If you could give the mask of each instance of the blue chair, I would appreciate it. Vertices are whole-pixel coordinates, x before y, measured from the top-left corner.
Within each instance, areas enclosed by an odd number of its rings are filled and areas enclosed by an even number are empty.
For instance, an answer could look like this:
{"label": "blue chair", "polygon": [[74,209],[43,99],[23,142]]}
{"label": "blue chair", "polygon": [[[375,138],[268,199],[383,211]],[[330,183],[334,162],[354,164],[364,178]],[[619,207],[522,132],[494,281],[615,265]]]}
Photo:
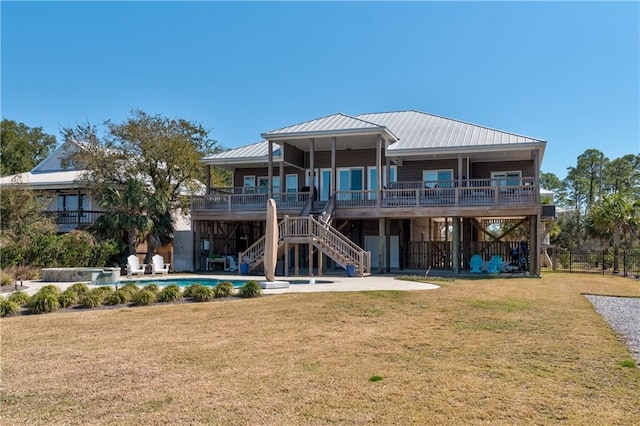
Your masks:
{"label": "blue chair", "polygon": [[470,262],[470,273],[482,273],[481,268],[483,264],[483,262],[482,258],[479,254],[475,253],[471,258],[469,264]]}

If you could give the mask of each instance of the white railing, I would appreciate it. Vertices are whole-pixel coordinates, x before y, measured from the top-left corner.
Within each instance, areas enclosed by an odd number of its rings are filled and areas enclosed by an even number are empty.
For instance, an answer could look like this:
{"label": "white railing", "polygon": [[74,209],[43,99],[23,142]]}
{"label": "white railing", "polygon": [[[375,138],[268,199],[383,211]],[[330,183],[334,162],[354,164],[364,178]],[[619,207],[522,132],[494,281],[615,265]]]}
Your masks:
{"label": "white railing", "polygon": [[[370,190],[336,191],[332,196],[335,209],[395,208],[400,207],[455,206],[514,205],[520,204],[529,205],[539,203],[539,187],[533,178],[502,178],[500,179],[464,179],[460,186],[458,181],[422,181],[394,182],[390,186],[379,191]],[[251,188],[230,188],[212,190],[210,195],[192,197],[192,211],[266,211],[267,193],[258,192]],[[292,210],[305,217],[311,207],[310,192],[296,192],[294,193],[274,193],[273,196],[279,209]]]}
{"label": "white railing", "polygon": [[[287,238],[307,238],[309,242],[322,250],[341,266],[345,268],[351,264],[355,266],[357,271],[361,276],[371,270],[370,253],[365,251],[327,223],[322,223],[311,216],[305,217],[286,217],[279,224],[279,242],[286,241]],[[239,254],[239,261],[249,264],[251,269],[261,263],[265,248],[265,237],[263,236],[247,249]]]}

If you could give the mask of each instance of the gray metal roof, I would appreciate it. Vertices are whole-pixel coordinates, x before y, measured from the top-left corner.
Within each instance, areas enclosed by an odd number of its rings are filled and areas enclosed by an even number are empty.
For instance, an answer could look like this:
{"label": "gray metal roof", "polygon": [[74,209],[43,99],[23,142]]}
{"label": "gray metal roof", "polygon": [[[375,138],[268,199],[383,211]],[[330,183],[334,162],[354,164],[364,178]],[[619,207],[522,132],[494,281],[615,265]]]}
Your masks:
{"label": "gray metal roof", "polygon": [[493,129],[457,120],[411,110],[407,111],[363,114],[355,116],[360,119],[377,123],[390,129],[400,140],[388,146],[388,150],[397,153],[404,150],[415,150],[433,148],[445,148],[477,147],[492,145],[506,145],[538,143],[544,143],[543,140]]}
{"label": "gray metal roof", "polygon": [[305,122],[270,131],[262,134],[263,138],[271,139],[282,136],[304,135],[336,132],[355,131],[363,131],[370,130],[375,131],[386,130],[385,126],[370,122],[361,118],[357,118],[341,113],[335,114]]}
{"label": "gray metal roof", "polygon": [[[203,161],[211,159],[228,159],[245,158],[268,157],[268,141],[262,141],[256,143],[210,155],[204,158]],[[274,156],[279,156],[280,146],[274,143],[273,150]]]}

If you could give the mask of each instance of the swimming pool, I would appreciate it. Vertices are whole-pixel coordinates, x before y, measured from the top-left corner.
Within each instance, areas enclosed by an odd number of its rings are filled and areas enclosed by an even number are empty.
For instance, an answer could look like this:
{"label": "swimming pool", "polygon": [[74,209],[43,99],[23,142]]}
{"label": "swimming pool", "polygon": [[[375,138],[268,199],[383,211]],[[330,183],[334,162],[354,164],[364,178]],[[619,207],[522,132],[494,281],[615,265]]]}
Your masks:
{"label": "swimming pool", "polygon": [[[110,285],[115,285],[119,287],[132,283],[138,286],[144,286],[150,284],[155,284],[160,287],[174,284],[180,287],[186,287],[193,284],[200,284],[204,286],[216,287],[219,283],[227,281],[231,282],[234,287],[242,287],[248,280],[219,279],[211,278],[203,278],[195,277],[193,278],[174,278],[158,279],[136,280],[124,280]],[[298,279],[296,280],[286,280],[292,285],[310,284],[309,279]],[[323,280],[315,280],[314,284],[327,284],[332,283],[335,281]],[[264,281],[259,276],[254,281]]]}

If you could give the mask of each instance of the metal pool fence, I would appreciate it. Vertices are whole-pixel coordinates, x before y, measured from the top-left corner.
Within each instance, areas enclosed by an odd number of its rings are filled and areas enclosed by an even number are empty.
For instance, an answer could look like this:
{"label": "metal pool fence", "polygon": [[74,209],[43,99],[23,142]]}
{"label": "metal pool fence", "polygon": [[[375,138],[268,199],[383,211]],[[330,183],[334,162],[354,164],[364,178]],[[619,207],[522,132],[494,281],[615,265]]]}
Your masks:
{"label": "metal pool fence", "polygon": [[636,278],[640,277],[640,249],[626,250],[619,250],[617,256],[614,254],[614,250],[592,250],[566,249],[554,247],[550,247],[543,251],[542,260],[542,271],[574,272],[587,273],[594,273],[634,277]]}

